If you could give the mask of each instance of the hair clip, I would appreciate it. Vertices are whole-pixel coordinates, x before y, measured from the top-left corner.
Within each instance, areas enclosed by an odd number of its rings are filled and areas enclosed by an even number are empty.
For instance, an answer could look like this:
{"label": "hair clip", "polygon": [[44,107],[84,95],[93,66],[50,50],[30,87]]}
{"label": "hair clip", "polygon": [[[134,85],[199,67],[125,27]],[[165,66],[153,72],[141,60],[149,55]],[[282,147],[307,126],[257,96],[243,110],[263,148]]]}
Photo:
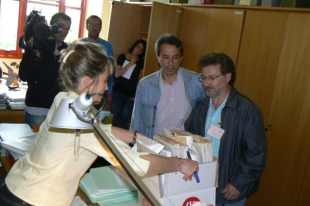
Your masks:
{"label": "hair clip", "polygon": [[63,63],[66,63],[67,60],[70,55],[74,52],[76,51],[74,50],[70,50],[66,55],[63,60]]}

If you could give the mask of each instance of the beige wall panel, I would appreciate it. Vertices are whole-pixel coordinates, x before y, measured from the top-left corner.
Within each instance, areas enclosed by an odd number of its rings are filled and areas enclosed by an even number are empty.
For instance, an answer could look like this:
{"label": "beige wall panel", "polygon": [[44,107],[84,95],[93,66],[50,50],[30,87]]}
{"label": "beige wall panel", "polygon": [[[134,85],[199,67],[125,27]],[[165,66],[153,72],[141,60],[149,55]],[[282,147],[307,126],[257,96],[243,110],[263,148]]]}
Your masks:
{"label": "beige wall panel", "polygon": [[302,193],[305,199],[309,195],[309,191],[302,191],[302,189],[310,188],[304,184],[309,184],[309,177],[305,179],[307,171],[310,155],[309,144],[310,146],[310,129],[309,125],[310,113],[310,63],[309,59],[310,53],[310,43],[309,39],[310,35],[310,14],[302,14],[292,13],[289,17],[280,63],[278,75],[276,83],[269,122],[272,126],[267,133],[268,135],[268,158],[267,165],[261,180],[261,186],[256,196],[255,204],[246,204],[250,205],[310,205],[310,201],[303,204],[298,204],[306,201],[306,199],[300,200]]}
{"label": "beige wall panel", "polygon": [[[102,27],[100,35],[100,38],[107,40],[108,38],[108,34],[110,22],[111,12],[111,2],[108,0],[103,0],[102,13],[101,17],[102,21]],[[85,34],[84,36],[86,36]]]}
{"label": "beige wall panel", "polygon": [[182,18],[182,13],[183,9],[181,7],[164,4],[156,2],[153,2],[150,26],[148,36],[148,42],[146,54],[146,58],[144,68],[144,77],[160,69],[160,67],[157,61],[155,51],[155,43],[159,36],[165,33],[170,33],[175,35],[179,37],[180,29]]}
{"label": "beige wall panel", "polygon": [[208,42],[207,34],[209,29],[210,16],[211,10],[210,8],[187,8],[185,7],[183,11],[183,16],[180,34],[180,38],[182,42],[184,47],[183,60],[181,66],[189,70],[200,72],[198,66],[199,60],[202,55],[206,53],[206,46]]}
{"label": "beige wall panel", "polygon": [[128,50],[136,40],[142,38],[141,27],[142,18],[143,12],[143,6],[134,4],[128,4],[121,2],[114,1],[112,7],[110,25],[108,39],[111,43],[113,47],[114,53],[114,57],[117,58],[119,54],[123,53],[128,51]]}
{"label": "beige wall panel", "polygon": [[266,11],[253,11],[249,10],[247,14],[243,32],[242,41],[240,48],[239,55],[236,65],[237,76],[235,86],[238,90],[240,92],[249,97],[263,112],[265,125],[269,117],[276,78],[278,69],[282,46],[284,39],[287,20],[289,13]]}

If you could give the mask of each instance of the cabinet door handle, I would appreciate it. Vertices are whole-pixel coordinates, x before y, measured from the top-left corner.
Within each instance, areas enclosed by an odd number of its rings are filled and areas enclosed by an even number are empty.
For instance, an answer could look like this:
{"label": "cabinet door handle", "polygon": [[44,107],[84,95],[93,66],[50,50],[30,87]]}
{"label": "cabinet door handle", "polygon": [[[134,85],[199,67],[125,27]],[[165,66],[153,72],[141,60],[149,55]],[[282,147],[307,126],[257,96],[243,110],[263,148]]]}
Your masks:
{"label": "cabinet door handle", "polygon": [[268,131],[269,127],[273,126],[272,125],[268,125],[265,129],[265,131]]}

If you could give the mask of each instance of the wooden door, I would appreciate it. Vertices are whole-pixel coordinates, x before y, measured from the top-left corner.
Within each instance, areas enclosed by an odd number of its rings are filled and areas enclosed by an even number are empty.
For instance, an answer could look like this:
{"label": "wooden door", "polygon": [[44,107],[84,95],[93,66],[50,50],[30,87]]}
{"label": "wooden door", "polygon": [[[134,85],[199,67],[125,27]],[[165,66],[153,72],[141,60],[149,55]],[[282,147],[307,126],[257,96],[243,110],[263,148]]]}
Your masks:
{"label": "wooden door", "polygon": [[232,58],[233,61],[236,61],[238,51],[239,47],[241,34],[243,25],[244,15],[244,10],[240,9],[212,9],[211,11],[210,24],[207,35],[206,53],[213,52],[223,52]]}
{"label": "wooden door", "polygon": [[183,16],[180,35],[180,38],[183,44],[184,50],[182,62],[181,66],[189,70],[199,72],[198,64],[201,56],[206,53],[207,38],[207,34],[209,29],[211,8],[202,8],[204,7],[197,8],[185,7],[183,11]]}
{"label": "wooden door", "polygon": [[286,25],[289,13],[283,12],[248,10],[246,16],[246,20],[244,26],[239,54],[236,64],[237,77],[236,79],[235,86],[238,90],[240,92],[250,98],[262,111],[264,117],[264,121],[266,125],[269,117],[277,74],[281,52],[283,45],[286,28]]}
{"label": "wooden door", "polygon": [[143,10],[143,6],[141,5],[126,3],[114,1],[112,5],[111,17],[110,22],[109,30],[108,41],[112,44],[114,52],[114,57],[116,58],[122,53],[126,53],[130,48],[135,41],[142,38],[141,26],[142,22]]}
{"label": "wooden door", "polygon": [[295,13],[291,13],[288,18],[284,41],[280,59],[279,70],[277,76],[268,124],[272,125],[267,133],[268,143],[268,155],[266,167],[261,179],[261,184],[258,192],[248,199],[247,205],[298,205],[302,206],[310,205],[309,190],[309,169],[310,151],[309,147],[310,143],[310,129],[309,125],[310,113],[310,59],[309,61],[310,53],[310,14]]}
{"label": "wooden door", "polygon": [[298,205],[302,206],[305,205],[310,205],[310,197],[309,193],[310,189],[310,158],[308,162],[307,166],[308,165],[307,169],[305,173],[306,175],[304,179],[302,189],[301,187],[301,192],[299,198],[297,206]]}
{"label": "wooden door", "polygon": [[184,45],[184,52],[182,66],[187,69],[195,71],[200,73],[198,65],[200,58],[205,54],[210,52],[219,51],[224,52],[229,55],[235,62],[237,55],[243,23],[244,14],[244,10],[240,9],[213,9],[206,7],[205,8],[201,7],[197,8],[185,7],[184,9],[180,37]]}
{"label": "wooden door", "polygon": [[159,36],[165,33],[170,33],[175,35],[179,38],[180,29],[182,18],[182,13],[183,9],[179,6],[164,4],[156,2],[153,2],[150,24],[148,35],[147,47],[146,54],[144,69],[144,77],[159,70],[160,68],[156,58],[155,49],[155,43]]}

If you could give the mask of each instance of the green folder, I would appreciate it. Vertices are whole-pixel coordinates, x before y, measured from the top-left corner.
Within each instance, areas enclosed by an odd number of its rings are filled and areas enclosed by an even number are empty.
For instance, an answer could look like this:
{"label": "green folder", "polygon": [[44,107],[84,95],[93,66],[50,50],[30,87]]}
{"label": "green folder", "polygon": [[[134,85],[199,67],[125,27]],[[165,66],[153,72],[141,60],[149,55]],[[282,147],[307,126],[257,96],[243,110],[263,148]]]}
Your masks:
{"label": "green folder", "polygon": [[115,167],[113,166],[103,166],[105,167],[93,168],[90,169],[90,173],[95,181],[96,185],[99,190],[108,190],[119,189],[128,190],[126,191],[136,190],[136,188],[134,187],[126,180],[117,173],[115,171]]}
{"label": "green folder", "polygon": [[116,205],[121,204],[121,205],[138,202],[138,192],[136,191],[125,192],[111,193],[107,193],[102,196],[93,197],[95,196],[89,192],[90,190],[82,184],[81,183],[79,187],[85,192],[92,203],[99,203],[105,205]]}
{"label": "green folder", "polygon": [[113,166],[104,166],[106,167],[94,168],[90,169],[90,172],[85,174],[82,178],[80,182],[79,187],[86,193],[90,200],[94,203],[98,203],[104,205],[112,205],[110,206],[123,205],[138,202],[138,193],[137,189],[127,182],[124,178],[120,176],[114,171],[115,167]]}

